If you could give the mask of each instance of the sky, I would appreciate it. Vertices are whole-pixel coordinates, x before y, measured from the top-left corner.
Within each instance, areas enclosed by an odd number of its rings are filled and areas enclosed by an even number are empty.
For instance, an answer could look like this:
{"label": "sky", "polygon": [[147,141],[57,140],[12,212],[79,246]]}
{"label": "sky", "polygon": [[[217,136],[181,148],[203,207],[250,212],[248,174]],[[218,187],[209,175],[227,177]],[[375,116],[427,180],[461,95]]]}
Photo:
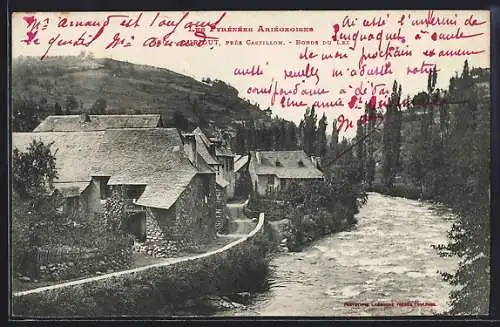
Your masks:
{"label": "sky", "polygon": [[[317,106],[318,115],[326,114],[329,124],[340,115],[355,121],[363,111],[355,108],[370,100],[374,85],[384,84],[389,91],[395,79],[402,85],[403,96],[415,94],[427,87],[427,72],[412,74],[407,71],[421,68],[424,62],[429,69],[436,65],[438,72],[437,88],[447,88],[449,78],[462,69],[465,58],[471,67],[490,67],[489,11],[328,11],[192,12],[150,12],[48,13],[14,13],[12,20],[12,56],[43,56],[48,49],[47,56],[76,55],[83,51],[92,52],[95,57],[103,57],[166,68],[199,80],[206,77],[223,80],[238,89],[240,95],[263,108],[271,107],[274,114],[297,123],[303,117],[305,108],[315,104],[338,103],[326,109]],[[206,36],[218,38],[218,43],[199,47],[179,47],[181,40],[199,40],[189,28],[205,26]],[[258,90],[267,89],[271,86],[282,93],[296,92],[289,95],[289,106],[284,108],[280,104],[281,95],[276,96],[274,106],[269,94],[251,94]],[[152,43],[170,33],[168,40],[173,42],[173,46],[149,47]],[[439,51],[477,51],[479,54],[439,56]],[[72,45],[81,35],[85,43],[90,41],[102,27],[102,34],[87,46]],[[389,46],[397,48],[392,57],[380,58]],[[379,101],[385,96],[378,85],[374,93]],[[289,28],[288,32],[267,30],[275,27]],[[348,102],[356,95],[356,105],[351,109]],[[283,43],[276,45],[256,44],[260,41]],[[349,39],[349,45],[334,41],[335,35],[338,40]],[[360,70],[360,61],[366,65],[362,77]],[[68,26],[79,21],[88,26]],[[425,56],[426,51],[434,50],[434,56]],[[27,44],[28,33],[36,35]],[[321,57],[329,54],[339,57],[330,59]],[[341,72],[343,76],[332,76],[333,71]],[[248,29],[238,33],[238,27]],[[216,30],[210,31],[209,22]],[[226,30],[235,27],[236,32]],[[306,105],[296,107],[301,102]]]}

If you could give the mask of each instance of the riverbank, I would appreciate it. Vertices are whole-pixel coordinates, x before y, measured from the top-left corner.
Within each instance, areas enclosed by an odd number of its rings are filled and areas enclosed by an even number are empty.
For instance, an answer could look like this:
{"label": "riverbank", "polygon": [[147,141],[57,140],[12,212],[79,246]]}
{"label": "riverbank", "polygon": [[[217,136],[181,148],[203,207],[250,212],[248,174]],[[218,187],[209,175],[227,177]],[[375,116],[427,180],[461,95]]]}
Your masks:
{"label": "riverbank", "polygon": [[[438,271],[455,271],[458,264],[458,258],[441,258],[431,245],[446,243],[448,231],[454,218],[450,210],[439,205],[369,192],[368,201],[356,216],[358,223],[349,230],[326,236],[312,243],[301,252],[289,252],[277,254],[271,262],[271,273],[269,279],[269,291],[257,294],[250,304],[235,308],[221,308],[212,315],[217,316],[388,316],[392,315],[413,316],[428,316],[440,314],[449,309],[449,294],[452,286],[442,280]],[[398,305],[398,303],[414,303],[415,305]],[[434,305],[423,306],[418,303],[430,303]],[[348,304],[357,303],[364,305],[354,306]]]}
{"label": "riverbank", "polygon": [[396,197],[400,197],[413,200],[420,200],[422,196],[420,188],[410,184],[404,184],[400,183],[396,184],[390,189],[387,188],[383,185],[379,183],[374,183],[371,191],[377,193],[390,196]]}
{"label": "riverbank", "polygon": [[152,265],[90,278],[89,279],[60,284],[40,289],[14,293],[13,302],[13,315],[27,317],[41,317],[54,316],[58,317],[137,316],[167,315],[174,313],[176,307],[181,306],[189,300],[212,294],[223,294],[233,292],[243,292],[252,281],[252,277],[265,269],[270,259],[269,227],[265,223],[262,214],[256,228],[247,235],[223,247],[211,252],[184,258],[179,258]]}

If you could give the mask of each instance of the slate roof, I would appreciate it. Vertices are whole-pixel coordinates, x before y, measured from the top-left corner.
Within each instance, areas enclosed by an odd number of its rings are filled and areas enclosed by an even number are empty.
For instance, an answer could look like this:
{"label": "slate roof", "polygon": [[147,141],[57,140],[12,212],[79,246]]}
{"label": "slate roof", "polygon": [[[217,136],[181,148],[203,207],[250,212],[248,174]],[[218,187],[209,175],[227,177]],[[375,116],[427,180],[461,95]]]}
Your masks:
{"label": "slate roof", "polygon": [[216,175],[216,184],[222,188],[224,188],[228,186],[229,185],[229,181],[228,181],[221,175]]}
{"label": "slate roof", "polygon": [[[311,160],[304,151],[256,151],[252,152],[252,157],[257,175],[275,175],[280,178],[289,179],[320,179],[324,177],[323,173],[313,165]],[[300,164],[301,161],[302,167]]]}
{"label": "slate roof", "polygon": [[38,133],[12,133],[12,149],[17,148],[21,151],[25,151],[34,139],[40,140],[46,144],[54,142],[51,148],[56,160],[56,167],[58,174],[58,178],[54,182],[54,186],[58,190],[65,196],[78,196],[89,184],[91,180],[91,167],[98,147],[104,137],[104,132],[42,132]]}
{"label": "slate roof", "polygon": [[153,182],[147,185],[143,193],[136,202],[137,205],[167,209],[171,207],[186,188],[196,174],[196,170],[191,170],[171,170],[158,174]]}
{"label": "slate roof", "polygon": [[239,170],[243,167],[244,167],[247,162],[248,162],[249,156],[247,155],[244,156],[240,155],[237,157],[235,157],[234,164],[234,172],[240,171]]}
{"label": "slate roof", "polygon": [[202,128],[198,127],[194,129],[192,133],[200,136],[203,142],[207,147],[212,143],[204,133],[201,129]]}
{"label": "slate roof", "polygon": [[181,154],[183,147],[182,140],[177,129],[173,128],[157,128],[153,129],[119,129],[106,131],[103,141],[98,150],[92,172],[93,176],[111,176],[108,185],[146,185],[145,190],[136,203],[140,205],[165,209],[170,208],[198,172],[196,168],[192,166],[188,159]]}
{"label": "slate roof", "polygon": [[[39,139],[45,143],[54,142],[52,149],[56,150],[56,167],[59,177],[53,185],[65,196],[78,196],[90,183],[92,176],[110,176],[109,185],[146,185],[145,190],[137,201],[138,205],[167,209],[175,202],[195,175],[200,172],[181,153],[183,145],[178,130],[173,128],[140,128],[136,129],[113,129],[104,131],[88,132],[55,132],[13,133],[12,137],[13,147],[18,147],[21,151],[26,149],[33,139]],[[214,173],[206,166],[210,170],[206,172]]]}
{"label": "slate roof", "polygon": [[161,119],[161,114],[142,114],[140,115],[89,115],[90,120],[89,122],[81,123],[80,115],[61,115],[49,116],[38,125],[34,130],[34,132],[45,132],[88,131],[100,131],[109,129],[130,128],[152,128],[159,127]]}
{"label": "slate roof", "polygon": [[115,178],[120,178],[122,182],[140,183],[156,172],[172,169],[180,163],[180,155],[176,150],[181,151],[182,141],[176,128],[156,128],[154,129],[119,129],[106,131],[103,139],[96,154],[96,162],[92,168],[92,172],[93,176],[112,176]]}
{"label": "slate roof", "polygon": [[234,154],[228,149],[224,146],[220,145],[218,146],[216,146],[216,156],[234,157]]}
{"label": "slate roof", "polygon": [[209,149],[210,145],[212,144],[206,136],[198,126],[193,132],[195,135],[196,146],[197,152],[204,160],[208,165],[222,165],[210,154]]}

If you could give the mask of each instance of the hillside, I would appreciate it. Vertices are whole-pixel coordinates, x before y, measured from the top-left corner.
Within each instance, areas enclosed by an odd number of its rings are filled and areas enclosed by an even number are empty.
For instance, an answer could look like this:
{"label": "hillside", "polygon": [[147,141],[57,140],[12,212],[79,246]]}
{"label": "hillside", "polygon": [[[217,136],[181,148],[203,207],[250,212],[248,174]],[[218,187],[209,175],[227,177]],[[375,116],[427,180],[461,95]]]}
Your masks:
{"label": "hillside", "polygon": [[[68,113],[77,114],[84,110],[88,111],[98,99],[103,99],[106,104],[105,114],[126,113],[130,114],[149,113],[160,113],[164,122],[172,124],[175,112],[183,114],[191,126],[198,125],[225,128],[240,120],[269,120],[268,116],[258,107],[239,97],[237,90],[221,81],[200,82],[190,77],[165,69],[108,59],[97,59],[83,54],[79,56],[47,58],[43,61],[33,57],[22,57],[14,59],[12,63],[12,84],[13,112],[20,117],[30,116],[30,107],[35,107],[36,122],[53,113],[56,102],[61,105],[63,112],[69,107]],[[79,104],[75,107],[66,105],[68,96],[74,96]]]}

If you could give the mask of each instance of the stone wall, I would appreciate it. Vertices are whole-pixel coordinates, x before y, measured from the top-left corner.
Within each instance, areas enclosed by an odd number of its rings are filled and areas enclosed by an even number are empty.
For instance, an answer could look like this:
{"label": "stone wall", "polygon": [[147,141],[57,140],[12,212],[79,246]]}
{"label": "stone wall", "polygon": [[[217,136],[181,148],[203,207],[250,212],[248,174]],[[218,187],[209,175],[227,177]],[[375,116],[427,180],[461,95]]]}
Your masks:
{"label": "stone wall", "polygon": [[172,303],[177,303],[188,298],[214,294],[228,285],[241,283],[240,277],[259,266],[267,251],[263,245],[267,236],[264,230],[264,215],[261,214],[256,228],[246,236],[214,251],[176,260],[90,278],[26,291],[13,293],[12,313],[14,317],[93,317],[156,314]]}
{"label": "stone wall", "polygon": [[17,274],[16,278],[25,281],[59,281],[92,275],[98,275],[124,269],[130,268],[132,261],[132,247],[125,248],[107,249],[72,247],[67,246],[65,247],[51,247],[39,248],[34,254],[34,261],[37,267],[37,275],[30,277],[24,276]]}
{"label": "stone wall", "polygon": [[131,252],[130,249],[124,249],[114,253],[107,254],[101,253],[90,253],[87,255],[78,256],[73,260],[45,264],[40,266],[40,280],[56,281],[92,275],[100,275],[111,272],[129,268],[132,262]]}
{"label": "stone wall", "polygon": [[215,175],[204,174],[206,175],[196,175],[177,200],[175,204],[168,210],[152,208],[148,208],[148,217],[146,221],[146,244],[139,251],[147,253],[157,253],[152,255],[163,257],[175,254],[178,250],[206,243],[216,237],[216,204]]}
{"label": "stone wall", "polygon": [[198,174],[193,179],[186,189],[179,198],[176,204],[176,232],[179,240],[190,241],[195,244],[199,244],[206,243],[212,240],[216,237],[216,228],[215,224],[216,218],[215,212],[216,206],[216,190],[215,175],[210,175],[206,174],[202,175]]}
{"label": "stone wall", "polygon": [[226,194],[225,189],[219,188],[221,187],[216,187],[216,231],[219,233],[224,233],[227,221],[227,216],[228,216],[226,204]]}
{"label": "stone wall", "polygon": [[179,246],[179,242],[168,238],[158,224],[158,222],[150,210],[148,210],[146,214],[146,240],[143,242],[136,242],[134,245],[134,250],[137,252],[160,258],[175,256],[178,252]]}

